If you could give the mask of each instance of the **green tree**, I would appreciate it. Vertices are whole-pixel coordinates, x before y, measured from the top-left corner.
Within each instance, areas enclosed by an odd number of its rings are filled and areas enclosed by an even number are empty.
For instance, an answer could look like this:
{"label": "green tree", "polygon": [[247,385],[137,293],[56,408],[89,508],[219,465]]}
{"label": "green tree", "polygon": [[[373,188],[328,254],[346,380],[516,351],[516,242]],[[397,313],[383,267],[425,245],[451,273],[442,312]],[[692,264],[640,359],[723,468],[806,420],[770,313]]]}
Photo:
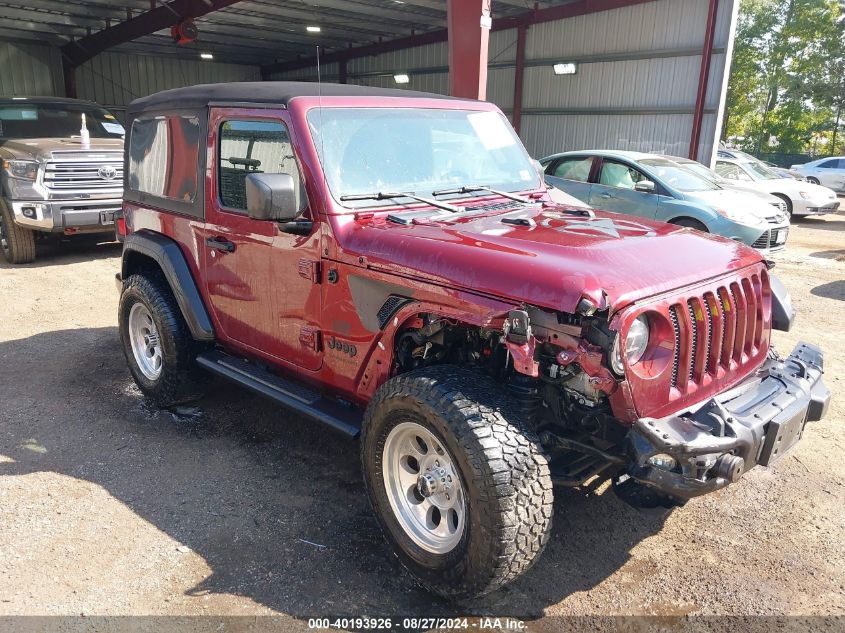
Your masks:
{"label": "green tree", "polygon": [[[827,151],[832,151],[836,143],[842,143],[842,134],[837,132],[841,117],[845,117],[845,41],[843,34],[842,8],[837,0],[742,0],[727,99],[724,138],[742,138],[739,144],[748,150],[757,152],[776,151],[792,153],[807,152],[822,139],[827,143]],[[769,142],[776,138],[776,147]]]}

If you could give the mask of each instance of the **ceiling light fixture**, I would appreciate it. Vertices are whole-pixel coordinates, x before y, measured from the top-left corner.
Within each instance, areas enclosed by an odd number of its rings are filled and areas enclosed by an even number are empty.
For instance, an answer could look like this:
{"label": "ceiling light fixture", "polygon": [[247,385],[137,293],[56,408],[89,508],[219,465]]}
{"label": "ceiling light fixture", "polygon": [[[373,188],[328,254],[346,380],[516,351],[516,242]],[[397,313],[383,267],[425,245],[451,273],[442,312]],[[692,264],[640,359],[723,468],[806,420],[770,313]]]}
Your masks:
{"label": "ceiling light fixture", "polygon": [[400,73],[393,76],[395,83],[400,84],[405,84],[409,83],[409,75],[404,73]]}
{"label": "ceiling light fixture", "polygon": [[202,52],[200,55],[201,58],[205,60],[209,60],[213,59],[213,54],[209,52]]}
{"label": "ceiling light fixture", "polygon": [[557,63],[553,65],[553,70],[556,75],[573,75],[577,73],[577,67],[576,63],[572,62],[566,62],[562,63]]}
{"label": "ceiling light fixture", "polygon": [[310,25],[306,27],[306,31],[312,33],[317,33],[321,32],[321,27],[319,26],[314,25]]}

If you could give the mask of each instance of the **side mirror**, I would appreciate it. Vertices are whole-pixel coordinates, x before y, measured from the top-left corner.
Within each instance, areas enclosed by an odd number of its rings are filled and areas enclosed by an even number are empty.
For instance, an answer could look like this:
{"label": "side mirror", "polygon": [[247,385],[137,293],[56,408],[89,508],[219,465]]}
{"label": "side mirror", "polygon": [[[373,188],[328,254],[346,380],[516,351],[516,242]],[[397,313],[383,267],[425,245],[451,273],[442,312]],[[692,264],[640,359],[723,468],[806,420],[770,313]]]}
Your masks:
{"label": "side mirror", "polygon": [[643,180],[635,183],[634,187],[635,191],[646,193],[655,193],[656,189],[656,184],[652,181],[647,180]]}
{"label": "side mirror", "polygon": [[288,174],[249,173],[245,179],[245,190],[248,216],[254,219],[286,222],[295,219],[299,212],[296,199],[295,184],[292,176]]}

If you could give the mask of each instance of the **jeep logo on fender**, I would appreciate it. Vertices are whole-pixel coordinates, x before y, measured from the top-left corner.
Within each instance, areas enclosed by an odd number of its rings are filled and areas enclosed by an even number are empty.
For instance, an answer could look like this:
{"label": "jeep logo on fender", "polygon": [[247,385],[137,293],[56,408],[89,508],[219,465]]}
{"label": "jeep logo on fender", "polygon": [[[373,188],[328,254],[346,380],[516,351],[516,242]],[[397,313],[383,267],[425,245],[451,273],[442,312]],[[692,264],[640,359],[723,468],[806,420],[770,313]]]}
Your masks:
{"label": "jeep logo on fender", "polygon": [[327,346],[331,349],[337,350],[343,353],[347,354],[351,357],[355,357],[357,354],[357,349],[355,345],[344,341],[340,341],[333,336],[327,341]]}

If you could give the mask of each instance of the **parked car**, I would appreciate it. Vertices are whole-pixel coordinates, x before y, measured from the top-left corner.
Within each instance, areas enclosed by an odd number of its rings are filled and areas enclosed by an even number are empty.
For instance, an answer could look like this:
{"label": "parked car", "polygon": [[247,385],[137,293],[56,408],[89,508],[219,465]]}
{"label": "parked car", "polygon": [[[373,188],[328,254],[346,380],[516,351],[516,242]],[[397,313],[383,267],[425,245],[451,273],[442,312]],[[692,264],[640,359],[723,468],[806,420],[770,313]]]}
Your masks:
{"label": "parked car", "polygon": [[737,240],[766,252],[782,249],[785,245],[789,229],[789,217],[753,195],[726,189],[659,155],[624,151],[594,150],[562,153],[541,159],[547,183],[565,191],[596,208],[658,220],[724,236]]}
{"label": "parked car", "polygon": [[737,149],[732,149],[720,148],[717,152],[717,157],[742,160],[757,163],[766,167],[773,173],[782,178],[801,180],[805,180],[804,176],[796,170],[783,168],[773,164],[769,161],[764,161],[752,155]]}
{"label": "parked car", "polygon": [[688,158],[671,155],[660,155],[677,163],[683,167],[691,170],[700,176],[713,182],[720,187],[726,189],[731,189],[744,192],[755,196],[783,213],[787,213],[787,206],[785,201],[780,198],[746,185],[738,181],[729,180],[721,176],[713,170],[698,162]]}
{"label": "parked car", "polygon": [[792,169],[798,171],[809,182],[822,185],[830,188],[836,191],[845,191],[845,157],[831,157],[816,160],[800,165],[793,165]]}
{"label": "parked car", "polygon": [[785,201],[790,216],[797,216],[835,213],[840,205],[834,190],[812,183],[781,178],[775,174],[767,167],[758,161],[723,157],[720,151],[713,169],[722,177],[776,196]]}
{"label": "parked car", "polygon": [[574,487],[599,475],[632,505],[673,505],[733,484],[751,467],[771,464],[799,441],[806,422],[824,416],[830,396],[822,380],[822,352],[803,342],[785,359],[770,350],[772,328],[789,329],[794,313],[787,293],[759,253],[737,242],[644,219],[554,203],[505,115],[492,103],[363,86],[286,82],[200,85],[167,91],[132,102],[128,111],[125,238],[120,275],[119,334],[130,372],[143,394],[164,407],[195,399],[209,386],[207,370],[298,412],[304,423],[322,423],[360,441],[363,484],[384,532],[401,561],[424,587],[454,600],[495,590],[526,572],[550,538],[554,484]]}
{"label": "parked car", "polygon": [[123,146],[123,127],[109,112],[96,104],[81,100],[42,97],[15,97],[0,99],[0,215],[0,246],[6,260],[15,265],[35,260],[35,239],[37,234],[58,233],[66,235],[94,232],[113,232],[114,214],[120,209],[122,197]]}

